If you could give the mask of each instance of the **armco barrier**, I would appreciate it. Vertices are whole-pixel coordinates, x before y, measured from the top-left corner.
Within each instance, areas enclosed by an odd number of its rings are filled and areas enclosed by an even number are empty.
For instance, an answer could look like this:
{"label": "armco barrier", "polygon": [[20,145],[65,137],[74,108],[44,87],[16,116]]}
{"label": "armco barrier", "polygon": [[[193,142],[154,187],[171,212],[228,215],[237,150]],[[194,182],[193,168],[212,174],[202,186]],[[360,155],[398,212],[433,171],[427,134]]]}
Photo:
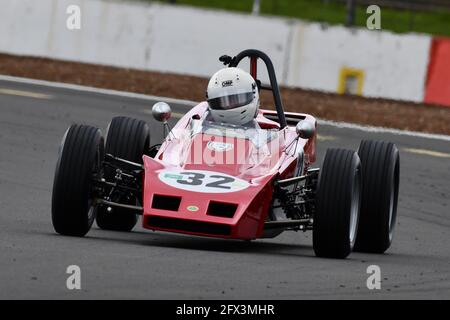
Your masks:
{"label": "armco barrier", "polygon": [[[333,92],[348,91],[370,96],[417,101],[423,101],[429,49],[431,40],[429,36],[412,34],[402,35],[362,29],[352,30],[341,27],[325,28],[319,24],[279,18],[262,17],[168,5],[120,2],[101,0],[2,0],[0,12],[0,52],[24,55],[29,55],[157,71],[189,74],[207,77],[222,67],[217,58],[224,53],[233,54],[243,49],[256,48],[267,52],[273,59],[280,83],[286,85]],[[66,10],[69,5],[78,5],[81,9],[81,30],[67,30],[66,23],[68,16]]]}

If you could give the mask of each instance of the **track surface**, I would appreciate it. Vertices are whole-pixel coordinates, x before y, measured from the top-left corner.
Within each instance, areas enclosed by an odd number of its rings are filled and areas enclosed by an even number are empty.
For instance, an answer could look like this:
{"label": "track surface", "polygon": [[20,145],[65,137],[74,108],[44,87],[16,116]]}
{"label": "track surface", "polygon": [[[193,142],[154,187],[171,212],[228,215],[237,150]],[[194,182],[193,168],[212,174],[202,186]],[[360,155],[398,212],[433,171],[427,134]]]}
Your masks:
{"label": "track surface", "polygon": [[[322,126],[319,131],[319,165],[327,148],[333,146],[356,149],[363,138],[391,140],[399,146],[401,153],[401,186],[398,223],[394,243],[386,255],[375,255],[353,253],[346,261],[315,258],[312,250],[310,233],[285,233],[275,239],[250,242],[218,240],[158,232],[148,232],[137,226],[132,233],[100,231],[95,225],[85,238],[60,237],[53,230],[50,217],[51,189],[60,140],[68,125],[75,122],[96,125],[104,129],[114,115],[127,115],[148,120],[152,127],[152,143],[158,143],[162,137],[162,127],[151,119],[150,113],[152,101],[0,81],[0,298],[88,298],[213,299],[296,299],[421,298],[450,299],[450,142],[443,141]],[[81,267],[82,290],[66,290],[66,267],[74,264]],[[368,290],[366,268],[372,264],[380,266],[382,274],[381,290]],[[189,108],[181,105],[172,105],[175,117]]]}

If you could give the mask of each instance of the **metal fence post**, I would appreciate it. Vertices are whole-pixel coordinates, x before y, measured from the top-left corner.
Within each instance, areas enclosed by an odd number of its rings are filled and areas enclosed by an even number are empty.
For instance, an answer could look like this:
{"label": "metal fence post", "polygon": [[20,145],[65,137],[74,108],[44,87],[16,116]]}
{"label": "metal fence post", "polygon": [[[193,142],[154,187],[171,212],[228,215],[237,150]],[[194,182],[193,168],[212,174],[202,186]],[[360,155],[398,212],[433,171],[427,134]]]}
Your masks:
{"label": "metal fence post", "polygon": [[254,0],[253,3],[252,14],[255,15],[259,15],[260,11],[260,0]]}
{"label": "metal fence post", "polygon": [[347,0],[347,15],[346,26],[350,27],[355,25],[355,13],[356,9],[355,0]]}

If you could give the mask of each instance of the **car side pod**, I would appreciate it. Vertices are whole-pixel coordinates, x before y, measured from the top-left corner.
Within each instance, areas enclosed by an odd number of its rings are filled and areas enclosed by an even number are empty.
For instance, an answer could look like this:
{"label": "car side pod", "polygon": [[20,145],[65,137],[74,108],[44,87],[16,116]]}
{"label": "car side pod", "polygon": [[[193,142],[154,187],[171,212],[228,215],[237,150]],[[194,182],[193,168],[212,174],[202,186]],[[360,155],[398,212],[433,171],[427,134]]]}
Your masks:
{"label": "car side pod", "polygon": [[[297,123],[296,128],[296,132],[298,136],[299,137],[294,141],[298,141],[298,138],[307,139],[309,139],[313,137],[316,131],[316,129],[314,125],[315,124],[310,121],[302,120]],[[280,180],[275,181],[275,185],[283,188],[296,184],[305,180],[308,178],[308,175],[302,175],[296,177]],[[313,173],[316,171],[309,171],[309,173]]]}

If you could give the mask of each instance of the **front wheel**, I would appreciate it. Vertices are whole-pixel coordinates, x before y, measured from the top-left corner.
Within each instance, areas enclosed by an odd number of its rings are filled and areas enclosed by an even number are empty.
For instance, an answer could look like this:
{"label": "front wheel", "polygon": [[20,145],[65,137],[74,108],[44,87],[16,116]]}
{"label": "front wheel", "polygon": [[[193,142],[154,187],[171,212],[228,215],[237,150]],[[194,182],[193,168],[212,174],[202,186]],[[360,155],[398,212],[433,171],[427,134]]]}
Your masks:
{"label": "front wheel", "polygon": [[100,172],[101,164],[104,154],[104,142],[100,130],[94,127],[81,125],[72,125],[66,132],[63,138],[60,149],[55,173],[52,196],[52,220],[53,226],[56,232],[63,235],[78,236],[84,236],[90,229],[95,218],[96,209],[93,204],[92,193],[92,179],[95,174]]}
{"label": "front wheel", "polygon": [[329,149],[326,154],[321,172],[319,178],[316,197],[316,211],[314,215],[313,232],[313,247],[316,255],[320,257],[339,258],[345,258],[351,253],[356,239],[359,215],[361,194],[361,179],[360,160],[357,154],[353,151],[338,149]]}
{"label": "front wheel", "polygon": [[[150,131],[149,127],[144,121],[126,117],[115,117],[108,126],[105,151],[108,154],[133,162],[143,164],[142,156],[148,152],[150,143]],[[98,227],[105,230],[122,231],[132,231],[138,220],[138,216],[117,208],[110,213],[105,206],[99,206],[96,219]],[[134,205],[139,205],[136,201],[136,197],[141,197],[141,195],[131,195],[118,192],[111,195],[112,201],[125,204]],[[109,170],[105,170],[105,176],[108,180],[112,181],[116,172]]]}

